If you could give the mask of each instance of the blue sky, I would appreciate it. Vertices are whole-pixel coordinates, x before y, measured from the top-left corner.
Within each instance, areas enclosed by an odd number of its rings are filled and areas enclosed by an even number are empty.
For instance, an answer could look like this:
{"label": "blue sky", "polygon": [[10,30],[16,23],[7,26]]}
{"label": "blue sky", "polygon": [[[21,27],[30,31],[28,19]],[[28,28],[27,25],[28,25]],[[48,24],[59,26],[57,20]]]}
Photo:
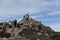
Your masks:
{"label": "blue sky", "polygon": [[0,0],[0,22],[9,21],[10,20],[17,19],[18,21],[22,19],[23,15],[27,13],[27,12],[31,12],[29,13],[33,19],[37,20],[42,21],[42,23],[46,25],[51,26],[52,29],[56,31],[60,31],[60,0]]}

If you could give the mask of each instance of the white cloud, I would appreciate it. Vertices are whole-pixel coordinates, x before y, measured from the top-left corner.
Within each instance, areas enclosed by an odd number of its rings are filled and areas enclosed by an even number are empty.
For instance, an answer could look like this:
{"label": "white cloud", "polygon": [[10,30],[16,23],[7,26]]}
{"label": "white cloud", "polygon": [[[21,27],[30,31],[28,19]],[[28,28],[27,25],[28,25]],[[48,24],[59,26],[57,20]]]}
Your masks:
{"label": "white cloud", "polygon": [[54,12],[47,14],[50,15],[58,15],[56,14],[60,15],[60,11],[54,11]]}
{"label": "white cloud", "polygon": [[[25,1],[21,0],[1,0],[0,6],[3,10],[4,11],[6,12],[5,14],[7,14],[7,12],[6,11],[8,11],[8,13],[12,14],[14,14],[19,13],[17,14],[21,13],[19,14],[24,13],[26,12],[24,11],[28,11],[32,13],[39,12],[44,10],[48,10],[46,8],[53,3],[49,2],[47,2],[43,0],[44,1],[40,0],[23,0]],[[14,9],[14,10],[13,11],[13,9]],[[13,13],[11,13],[11,12],[12,12]]]}
{"label": "white cloud", "polygon": [[[46,15],[34,15],[34,16],[30,16],[33,17],[35,19],[39,17],[44,17],[48,15],[56,15],[56,14],[60,14],[60,9],[59,8],[60,8],[59,6],[60,6],[60,0],[0,0],[0,20],[4,20],[8,18],[14,18],[15,19],[15,18],[19,20],[21,20],[21,19],[17,18],[18,16],[21,16],[24,15],[26,12],[30,12],[30,14],[33,14],[34,13],[35,14],[35,13],[38,14],[38,12],[45,12],[46,13]],[[50,26],[52,26],[54,30],[60,30],[58,29],[59,27],[57,27],[57,26],[60,26],[59,24],[57,24],[55,25],[55,24],[51,24]],[[57,10],[59,9],[59,11],[53,11],[53,8],[50,8],[50,7],[56,7],[56,8],[59,7]],[[49,11],[52,11],[52,12],[49,13],[47,14],[45,11],[48,11],[49,10]],[[51,20],[51,19],[44,19],[43,21],[46,21],[46,20]],[[55,8],[54,10],[56,10]],[[39,14],[41,14],[41,13],[39,13]],[[56,26],[56,28],[55,27]],[[53,26],[54,26],[54,27]],[[57,29],[56,29],[57,28]]]}
{"label": "white cloud", "polygon": [[50,26],[53,30],[58,31],[60,32],[60,23],[53,23],[55,24],[51,24],[47,25]]}
{"label": "white cloud", "polygon": [[[31,14],[34,13],[40,12],[42,10],[42,6],[45,7],[43,6],[47,5],[47,3],[43,3],[43,2],[44,1],[40,2],[42,0],[38,1],[40,0],[28,0],[30,1],[26,0],[25,1],[21,0],[0,0],[0,18],[7,18],[12,16],[15,17],[16,16],[25,14],[26,12],[30,12]],[[40,7],[39,8],[39,6],[40,6]]]}

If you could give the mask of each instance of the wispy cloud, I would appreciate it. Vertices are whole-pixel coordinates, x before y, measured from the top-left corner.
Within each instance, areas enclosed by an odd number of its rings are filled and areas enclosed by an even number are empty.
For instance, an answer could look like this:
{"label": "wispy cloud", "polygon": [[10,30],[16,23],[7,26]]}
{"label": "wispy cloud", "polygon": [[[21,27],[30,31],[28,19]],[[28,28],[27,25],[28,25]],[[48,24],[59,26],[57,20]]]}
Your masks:
{"label": "wispy cloud", "polygon": [[56,12],[49,13],[48,15],[60,15],[60,11],[56,11]]}
{"label": "wispy cloud", "polygon": [[48,25],[49,26],[53,29],[53,30],[58,31],[60,32],[60,23],[56,23]]}
{"label": "wispy cloud", "polygon": [[[18,20],[21,20],[21,18],[24,14],[26,14],[26,12],[30,12],[31,17],[33,17],[33,19],[36,19],[36,20],[43,20],[43,22],[48,22],[48,24],[49,24],[53,22],[54,23],[53,21],[55,21],[55,22],[60,22],[59,20],[60,20],[60,18],[59,18],[60,16],[59,16],[60,15],[60,0],[0,0],[0,21],[7,21],[12,19],[18,19]],[[56,26],[58,26],[58,24]],[[55,16],[56,15],[56,16]],[[56,19],[57,18],[57,19]],[[51,21],[52,21],[52,22]],[[56,29],[55,30],[56,30]]]}

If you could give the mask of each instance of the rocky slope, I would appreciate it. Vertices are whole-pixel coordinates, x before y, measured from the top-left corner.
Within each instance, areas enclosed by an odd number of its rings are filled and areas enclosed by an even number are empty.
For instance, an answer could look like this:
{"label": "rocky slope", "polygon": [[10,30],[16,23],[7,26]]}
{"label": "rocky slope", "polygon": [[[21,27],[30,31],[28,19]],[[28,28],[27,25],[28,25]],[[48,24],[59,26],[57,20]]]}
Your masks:
{"label": "rocky slope", "polygon": [[13,20],[8,22],[4,22],[0,23],[0,40],[60,40],[60,32],[56,32],[49,27],[50,26],[44,26],[46,25],[42,24],[42,22],[34,20],[35,19],[29,18],[29,15],[27,14],[25,15],[24,15],[23,19],[21,21],[17,22],[17,20]]}

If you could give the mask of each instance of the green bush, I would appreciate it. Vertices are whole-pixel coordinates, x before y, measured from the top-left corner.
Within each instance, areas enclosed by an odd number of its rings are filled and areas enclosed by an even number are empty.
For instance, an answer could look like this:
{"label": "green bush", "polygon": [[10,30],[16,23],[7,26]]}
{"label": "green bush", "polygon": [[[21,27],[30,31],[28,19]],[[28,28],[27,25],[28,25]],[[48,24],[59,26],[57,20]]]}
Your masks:
{"label": "green bush", "polygon": [[3,37],[9,38],[11,35],[10,33],[0,32],[0,37],[4,38]]}

